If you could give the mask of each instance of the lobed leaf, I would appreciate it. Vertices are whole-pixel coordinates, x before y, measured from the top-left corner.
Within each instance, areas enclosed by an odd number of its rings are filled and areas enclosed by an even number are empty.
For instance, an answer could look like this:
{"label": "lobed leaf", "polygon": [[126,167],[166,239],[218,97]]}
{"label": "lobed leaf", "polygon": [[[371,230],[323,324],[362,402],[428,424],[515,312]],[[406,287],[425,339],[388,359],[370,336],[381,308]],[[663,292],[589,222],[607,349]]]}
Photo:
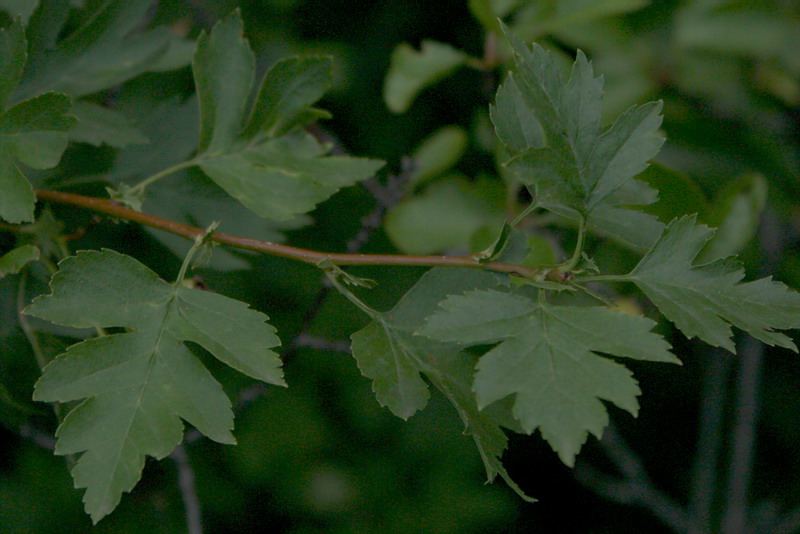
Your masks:
{"label": "lobed leaf", "polygon": [[478,410],[471,388],[474,358],[452,345],[413,335],[435,304],[450,294],[462,292],[470,288],[486,288],[498,286],[500,278],[488,273],[466,269],[430,269],[391,311],[380,315],[366,327],[353,335],[353,353],[363,374],[373,380],[373,388],[380,403],[405,420],[426,405],[429,394],[423,376],[447,397],[458,413],[465,426],[465,433],[472,437],[484,462],[488,480],[492,481],[499,474],[523,499],[530,500],[513,481],[502,466],[501,457],[507,445],[507,438],[501,426],[517,428],[506,407],[500,404],[482,411]]}
{"label": "lobed leaf", "polygon": [[247,105],[254,79],[255,64],[253,54],[242,34],[242,21],[237,10],[215,25],[210,34],[201,33],[192,65],[199,99],[201,124],[199,150],[194,160],[205,173],[227,192],[257,214],[275,220],[284,221],[309,211],[340,189],[370,177],[384,164],[380,161],[342,156],[329,156],[330,147],[322,145],[309,135],[296,130],[318,114],[311,106],[326,91],[332,79],[330,58],[292,58],[279,62],[266,74],[247,121]]}
{"label": "lobed leaf", "polygon": [[669,344],[651,330],[655,323],[647,319],[600,307],[557,306],[535,301],[522,294],[515,294],[489,289],[451,296],[440,303],[441,310],[431,316],[417,333],[431,338],[464,346],[500,342],[479,359],[474,385],[478,405],[481,409],[510,395],[514,395],[513,414],[525,432],[532,433],[537,427],[566,465],[573,465],[575,457],[590,432],[599,438],[608,422],[607,411],[600,400],[606,400],[635,415],[638,409],[637,397],[640,391],[630,372],[625,367],[597,353],[643,360],[678,363],[677,359],[669,350]]}
{"label": "lobed leaf", "polygon": [[371,176],[383,165],[381,161],[344,156],[327,156],[328,148],[321,145],[310,135],[303,132],[292,132],[248,149],[223,155],[204,157],[199,164],[200,168],[224,190],[258,215],[278,221],[285,221],[312,210],[317,204],[327,199],[342,187],[352,185]]}
{"label": "lobed leaf", "polygon": [[[67,132],[75,124],[75,118],[67,115],[71,104],[69,96],[52,92],[48,92],[18,103],[7,109],[3,104],[0,116],[0,189],[3,193],[0,197],[0,217],[12,223],[32,221],[35,199],[32,187],[18,166],[17,161],[36,169],[47,169],[57,165],[67,144]],[[18,18],[11,26],[0,31],[0,103],[6,104],[19,82],[26,59],[26,45],[20,20]]]}
{"label": "lobed leaf", "polygon": [[64,39],[56,43],[56,39],[68,13],[68,7],[65,2],[41,2],[31,17],[29,32],[32,46],[31,59],[26,69],[25,76],[15,96],[18,99],[25,99],[48,90],[64,92],[76,97],[93,93],[119,84],[148,70],[164,55],[171,41],[170,32],[164,28],[136,32],[150,5],[149,0],[130,0],[123,2],[115,0],[106,0],[83,25]]}
{"label": "lobed leaf", "polygon": [[506,34],[514,52],[518,72],[510,75],[499,90],[490,114],[498,136],[512,156],[506,164],[523,183],[529,186],[540,205],[569,218],[585,220],[590,228],[615,237],[636,248],[647,249],[655,241],[663,226],[655,217],[628,209],[626,205],[647,204],[656,201],[647,194],[633,199],[625,191],[635,184],[634,177],[647,168],[647,162],[655,156],[664,140],[657,132],[662,120],[660,102],[633,107],[624,113],[608,128],[600,129],[603,78],[595,77],[591,64],[579,50],[569,80],[565,83],[551,54],[536,44],[529,48],[506,30]]}
{"label": "lobed leaf", "polygon": [[34,399],[53,403],[87,399],[70,412],[58,428],[56,454],[83,453],[73,470],[76,487],[87,488],[84,498],[85,508],[95,523],[115,508],[123,492],[131,490],[140,477],[146,455],[163,458],[180,442],[183,431],[182,418],[215,441],[232,444],[233,413],[221,387],[184,343],[188,341],[197,343],[223,362],[252,377],[277,385],[284,385],[278,356],[269,349],[280,344],[273,328],[265,323],[267,317],[230,298],[160,281],[156,274],[134,259],[109,250],[81,252],[62,261],[51,282],[52,294],[35,299],[24,313],[66,326],[107,328],[126,327],[130,332],[103,336],[75,344],[46,367],[34,390]]}
{"label": "lobed leaf", "polygon": [[704,265],[694,266],[692,262],[714,233],[709,227],[696,223],[696,216],[687,216],[675,220],[666,228],[662,236],[626,278],[634,282],[653,302],[666,317],[670,320],[688,337],[698,337],[713,346],[719,346],[735,352],[730,325],[736,326],[765,343],[798,350],[789,337],[773,330],[800,327],[800,294],[789,290],[785,285],[767,278],[743,283],[744,270],[734,258],[725,258]]}
{"label": "lobed leaf", "polygon": [[69,132],[69,140],[75,142],[84,142],[97,146],[106,145],[121,148],[134,144],[144,144],[150,140],[135,128],[125,116],[109,108],[88,102],[75,102],[69,111],[77,120],[76,126]]}

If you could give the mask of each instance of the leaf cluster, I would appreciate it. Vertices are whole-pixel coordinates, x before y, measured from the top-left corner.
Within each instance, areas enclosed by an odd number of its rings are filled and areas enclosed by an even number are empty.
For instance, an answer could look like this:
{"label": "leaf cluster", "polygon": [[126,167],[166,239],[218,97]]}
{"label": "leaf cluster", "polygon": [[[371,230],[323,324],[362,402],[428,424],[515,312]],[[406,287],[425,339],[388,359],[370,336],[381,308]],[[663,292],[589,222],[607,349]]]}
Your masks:
{"label": "leaf cluster", "polygon": [[[112,212],[146,222],[136,211],[151,209],[195,225],[206,216],[277,242],[280,230],[310,223],[306,215],[341,189],[370,178],[384,165],[381,161],[342,154],[320,136],[314,124],[330,115],[315,106],[335,82],[330,56],[290,57],[275,62],[256,84],[256,57],[244,37],[241,16],[236,10],[191,42],[162,28],[141,29],[150,2],[108,0],[92,7],[88,21],[63,37],[70,5],[44,1],[0,32],[0,219],[14,225],[15,247],[0,257],[0,277],[24,276],[38,262],[51,268],[50,293],[33,299],[22,314],[53,323],[55,332],[81,338],[43,367],[32,398],[71,408],[58,427],[56,454],[80,456],[71,472],[77,488],[85,488],[84,507],[95,522],[110,513],[139,480],[147,456],[163,459],[182,441],[185,421],[216,442],[233,444],[233,414],[228,396],[202,362],[207,353],[240,373],[271,385],[284,386],[277,333],[264,314],[239,301],[185,283],[193,258],[207,251],[217,225],[198,236],[174,281],[168,282],[135,258],[106,249],[70,252],[62,227],[47,210],[37,213],[35,191],[21,164],[36,170],[56,168],[69,142],[118,148],[110,174],[102,180],[113,200],[129,207]],[[459,127],[443,127],[419,147],[407,187],[428,187],[388,213],[386,231],[403,250],[424,254],[469,246],[482,252],[458,257],[459,265],[429,269],[390,311],[376,311],[354,293],[374,285],[342,269],[348,263],[397,264],[397,257],[329,255],[315,264],[338,290],[371,319],[352,336],[352,354],[380,404],[404,420],[428,406],[432,386],[449,401],[478,449],[489,481],[500,475],[523,499],[530,500],[502,465],[509,433],[540,434],[570,467],[590,434],[600,438],[609,421],[608,402],[636,416],[641,389],[625,361],[681,363],[651,318],[621,311],[614,301],[619,284],[631,284],[686,336],[735,352],[733,326],[767,344],[798,351],[785,330],[800,327],[800,294],[768,278],[746,282],[744,268],[730,254],[743,244],[740,220],[714,213],[702,197],[696,202],[706,222],[720,223],[720,237],[694,216],[675,217],[660,204],[651,180],[639,180],[663,144],[661,101],[631,107],[604,127],[603,79],[580,49],[566,78],[552,52],[536,44],[530,47],[495,19],[517,8],[513,1],[470,1],[470,8],[485,25],[505,32],[514,68],[507,74],[489,110],[501,174],[507,181],[450,176],[426,185],[453,165],[467,148],[467,134]],[[407,111],[417,93],[461,66],[492,70],[491,60],[478,61],[447,45],[426,40],[418,52],[404,45],[396,50],[383,92],[391,112]],[[100,104],[97,95],[143,73],[169,70],[190,65],[196,95],[184,101],[167,100],[137,125],[122,112]],[[574,250],[560,259],[521,223],[530,214],[548,214],[575,232]],[[593,236],[611,239],[642,255],[627,273],[602,272],[585,244]],[[730,210],[752,222],[766,203],[764,182],[754,177],[735,184]],[[526,187],[532,200],[512,222],[504,222],[503,196]],[[309,263],[302,249],[259,243],[267,251]],[[556,10],[541,18],[543,27],[566,26],[570,14]],[[184,122],[197,116],[200,130],[187,141]],[[447,264],[445,257],[416,258],[417,265]],[[281,277],[270,271],[263,276],[272,283]]]}

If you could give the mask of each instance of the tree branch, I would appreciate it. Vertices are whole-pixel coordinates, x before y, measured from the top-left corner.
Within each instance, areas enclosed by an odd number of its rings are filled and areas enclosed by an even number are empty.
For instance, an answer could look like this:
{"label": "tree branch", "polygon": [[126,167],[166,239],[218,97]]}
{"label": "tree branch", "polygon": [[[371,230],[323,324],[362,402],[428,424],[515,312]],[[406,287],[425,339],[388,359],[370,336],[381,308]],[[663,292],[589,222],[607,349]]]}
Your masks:
{"label": "tree branch", "polygon": [[[481,263],[476,255],[454,256],[418,256],[406,255],[327,253],[215,232],[209,240],[225,245],[286,258],[314,265],[324,260],[328,260],[337,265],[362,265],[437,266],[472,268],[501,272],[532,279],[542,277],[546,272],[525,266],[498,262]],[[120,205],[110,200],[48,190],[36,190],[37,199],[76,206],[104,213],[122,219],[135,222],[190,239],[205,234],[205,230],[133,210]]]}
{"label": "tree branch", "polygon": [[196,492],[194,473],[184,446],[181,444],[173,450],[170,456],[174,461],[178,469],[178,483],[182,497],[185,509],[187,528],[188,534],[202,534],[203,530],[200,502]]}
{"label": "tree branch", "polygon": [[578,480],[598,494],[616,502],[629,505],[639,505],[648,509],[659,519],[677,533],[685,534],[695,528],[692,518],[682,507],[667,495],[656,488],[650,480],[640,458],[630,448],[618,432],[613,424],[609,424],[603,437],[600,442],[606,454],[622,475],[622,479],[609,476],[590,466],[576,466],[575,475]]}

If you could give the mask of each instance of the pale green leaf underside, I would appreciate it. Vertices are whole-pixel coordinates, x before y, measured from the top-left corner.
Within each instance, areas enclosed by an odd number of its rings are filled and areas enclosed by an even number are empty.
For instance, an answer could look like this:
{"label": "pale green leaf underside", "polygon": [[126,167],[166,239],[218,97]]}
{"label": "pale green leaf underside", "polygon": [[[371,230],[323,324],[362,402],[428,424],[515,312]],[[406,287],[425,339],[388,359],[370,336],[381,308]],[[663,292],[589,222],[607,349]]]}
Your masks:
{"label": "pale green leaf underside", "polygon": [[690,216],[674,220],[666,229],[660,239],[626,278],[637,284],[667,318],[673,322],[688,337],[697,337],[714,346],[719,346],[735,352],[730,325],[736,326],[765,343],[797,350],[795,345],[789,337],[773,330],[800,328],[800,294],[789,290],[785,285],[767,278],[743,283],[744,271],[740,264],[732,258],[722,259],[706,265],[692,266],[693,260],[713,234],[713,230],[703,225],[696,224],[696,216]]}
{"label": "pale green leaf underside", "polygon": [[403,297],[397,306],[352,336],[354,355],[363,374],[373,380],[373,388],[380,403],[405,420],[426,405],[429,395],[423,376],[446,396],[456,409],[465,426],[465,432],[473,438],[483,459],[489,481],[500,474],[519,495],[530,500],[510,478],[501,463],[501,457],[508,439],[500,426],[516,427],[505,407],[498,405],[479,412],[471,388],[474,358],[451,344],[445,344],[414,335],[415,331],[422,325],[425,317],[438,302],[450,294],[462,292],[469,288],[495,287],[499,282],[495,276],[484,272],[462,269],[432,269]]}
{"label": "pale green leaf underside", "polygon": [[421,42],[421,47],[418,52],[408,44],[401,44],[393,51],[390,68],[385,79],[383,95],[388,108],[395,113],[402,113],[407,111],[417,94],[424,88],[438,81],[466,62],[469,56],[447,44],[429,40]]}
{"label": "pale green leaf underside", "polygon": [[599,438],[608,421],[607,411],[600,400],[609,401],[635,415],[638,409],[639,386],[624,366],[598,354],[602,353],[635,359],[678,363],[661,336],[652,333],[653,321],[600,307],[553,306],[535,302],[526,296],[483,289],[449,297],[440,304],[442,310],[432,315],[418,333],[442,341],[464,345],[500,343],[479,359],[474,387],[479,407],[483,408],[510,395],[515,395],[513,414],[528,434],[538,429],[567,465],[571,465],[590,431]]}
{"label": "pale green leaf underside", "polygon": [[75,344],[46,367],[34,391],[36,401],[63,402],[87,399],[67,416],[58,430],[57,454],[84,453],[73,471],[76,486],[88,488],[84,497],[86,510],[95,522],[113,510],[124,491],[130,491],[139,478],[146,454],[163,459],[181,440],[184,419],[213,440],[232,444],[233,415],[223,390],[183,342],[195,342],[225,363],[253,377],[277,385],[284,385],[278,356],[269,349],[280,344],[273,328],[264,322],[268,317],[224,296],[166,283],[135,259],[108,250],[84,251],[63,261],[51,284],[53,294],[37,298],[24,312],[68,327],[127,327],[131,332],[99,337]]}

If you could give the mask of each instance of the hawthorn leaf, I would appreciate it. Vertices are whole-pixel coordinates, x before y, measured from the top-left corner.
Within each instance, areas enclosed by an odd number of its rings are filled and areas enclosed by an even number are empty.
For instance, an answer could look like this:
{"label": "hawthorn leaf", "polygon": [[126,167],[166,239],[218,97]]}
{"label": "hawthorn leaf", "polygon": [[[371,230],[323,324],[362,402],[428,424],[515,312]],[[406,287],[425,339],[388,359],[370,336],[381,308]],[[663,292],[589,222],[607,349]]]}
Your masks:
{"label": "hawthorn leaf", "polygon": [[[664,141],[658,130],[661,124],[661,101],[632,107],[607,128],[600,128],[603,80],[595,76],[591,64],[583,53],[579,50],[569,79],[565,83],[551,54],[535,44],[530,49],[504,28],[513,50],[518,73],[510,75],[501,88],[491,114],[497,135],[512,155],[506,164],[522,183],[530,187],[537,202],[544,207],[571,218],[584,220],[592,228],[616,236],[638,248],[649,248],[663,226],[652,216],[622,206],[652,203],[655,198],[633,202],[621,200],[620,192],[634,182],[634,177],[647,168],[649,162],[657,153]],[[627,233],[625,228],[639,228],[642,224],[649,229],[644,236],[642,231]]]}
{"label": "hawthorn leaf", "polygon": [[327,156],[329,148],[318,143],[311,135],[301,131],[294,131],[245,150],[223,155],[204,157],[199,164],[200,168],[224,190],[258,215],[277,221],[286,221],[309,211],[343,187],[352,185],[371,176],[383,165],[382,161],[345,156]]}
{"label": "hawthorn leaf", "polygon": [[260,216],[279,221],[285,221],[309,211],[340,189],[372,176],[384,164],[380,161],[346,156],[329,156],[331,147],[322,144],[298,127],[320,114],[310,106],[329,88],[332,79],[330,58],[290,58],[278,63],[266,74],[247,121],[247,106],[255,75],[254,56],[242,34],[242,22],[237,9],[214,26],[209,34],[201,33],[192,65],[199,99],[201,121],[199,150],[193,161],[214,181],[229,194]]}
{"label": "hawthorn leaf", "polygon": [[636,416],[638,409],[639,386],[626,367],[598,353],[643,360],[678,363],[667,342],[651,330],[656,323],[650,320],[601,307],[558,306],[532,300],[528,296],[489,289],[470,291],[462,295],[452,295],[440,303],[441,310],[430,316],[418,333],[437,340],[465,346],[492,343],[499,343],[479,359],[474,385],[478,407],[482,409],[510,395],[514,395],[513,414],[525,432],[531,433],[537,428],[566,465],[571,466],[589,432],[600,438],[609,416],[601,400],[607,400]]}
{"label": "hawthorn leaf", "polygon": [[200,116],[200,137],[199,152],[222,153],[232,148],[244,124],[245,110],[255,75],[255,57],[243,35],[243,24],[237,10],[218,22],[210,33],[202,32],[198,38],[196,51],[192,63],[192,68],[199,98]]}
{"label": "hawthorn leaf", "polygon": [[405,43],[398,45],[392,54],[389,70],[385,79],[383,94],[386,105],[393,113],[402,113],[408,110],[417,94],[426,87],[435,83],[448,75],[467,61],[469,56],[447,44],[429,40],[424,40],[419,51]]}
{"label": "hawthorn leaf", "polygon": [[285,385],[278,356],[270,349],[280,344],[273,328],[265,322],[268,317],[231,298],[186,287],[180,281],[169,285],[135,259],[109,250],[83,251],[62,261],[51,282],[52,294],[36,298],[24,313],[65,326],[81,328],[125,327],[129,332],[102,336],[73,345],[46,367],[34,390],[34,400],[54,402],[84,401],[69,413],[57,430],[56,454],[83,453],[72,472],[76,487],[85,488],[84,507],[95,523],[115,508],[124,492],[131,490],[140,477],[146,454],[161,459],[181,442],[183,431],[182,418],[219,443],[234,443],[231,404],[217,382],[184,343],[188,341],[197,343],[223,362],[252,377],[276,385]]}
{"label": "hawthorn leaf", "polygon": [[77,125],[70,131],[69,136],[70,141],[87,143],[97,146],[106,145],[121,148],[134,144],[143,144],[149,141],[124,115],[109,108],[88,102],[75,102],[72,106],[70,113],[77,118]]}
{"label": "hawthorn leaf", "polygon": [[510,71],[505,80],[497,91],[494,103],[490,105],[490,116],[495,128],[497,136],[501,141],[512,153],[521,152],[529,149],[538,148],[544,145],[543,133],[534,112],[526,102],[515,80],[514,73]]}
{"label": "hawthorn leaf", "polygon": [[674,323],[687,337],[697,337],[709,344],[735,352],[730,325],[740,328],[764,343],[798,351],[790,337],[774,330],[800,328],[800,294],[790,290],[783,284],[767,278],[741,283],[745,273],[740,263],[733,258],[726,258],[695,267],[692,262],[714,233],[712,229],[696,222],[696,215],[673,220],[653,247],[625,278],[635,283],[670,321]]}
{"label": "hawthorn leaf", "polygon": [[19,272],[27,264],[32,261],[38,260],[40,256],[40,251],[36,246],[30,245],[23,245],[8,252],[0,257],[0,279],[9,274],[14,274]]}
{"label": "hawthorn leaf", "polygon": [[12,223],[32,221],[35,202],[33,189],[19,167],[17,161],[36,169],[47,169],[57,165],[67,144],[67,132],[75,124],[75,118],[67,115],[71,104],[70,99],[67,95],[49,92],[18,103],[7,109],[5,105],[18,83],[26,60],[26,44],[20,20],[18,19],[10,26],[0,31],[0,102],[3,110],[0,116],[0,189],[3,193],[0,197],[0,218]]}
{"label": "hawthorn leaf", "polygon": [[749,242],[756,236],[763,211],[767,202],[768,185],[764,177],[758,174],[745,176],[730,183],[718,193],[703,215],[703,221],[716,228],[714,235],[697,258],[703,263],[740,253]]}
{"label": "hawthorn leaf", "polygon": [[[67,13],[50,7],[48,2],[42,2],[32,16],[31,23],[34,28],[32,39],[36,39],[37,49],[26,68],[25,75],[15,96],[18,99],[25,99],[48,90],[64,92],[76,97],[87,95],[122,83],[146,71],[164,55],[171,41],[169,30],[165,27],[136,32],[150,5],[150,0],[131,0],[123,2],[115,0],[106,0],[84,24],[64,39],[52,46]],[[51,8],[62,14],[46,24],[40,24],[37,19],[46,19]]]}
{"label": "hawthorn leaf", "polygon": [[16,88],[23,72],[27,56],[26,51],[27,44],[25,40],[23,26],[19,20],[15,20],[11,25],[0,30],[0,107],[5,110],[10,95]]}
{"label": "hawthorn leaf", "polygon": [[426,406],[430,395],[427,385],[420,375],[420,367],[416,360],[415,351],[419,349],[413,345],[384,321],[379,319],[352,335],[352,352],[358,363],[359,368],[364,376],[373,380],[373,390],[379,403],[389,409],[392,413],[405,420]]}
{"label": "hawthorn leaf", "polygon": [[498,474],[524,499],[531,500],[513,481],[502,466],[501,457],[507,445],[507,437],[501,426],[515,429],[516,425],[506,406],[501,403],[480,412],[471,391],[471,384],[475,359],[452,344],[443,343],[415,335],[415,331],[424,324],[425,317],[436,304],[450,294],[463,292],[468,289],[497,287],[501,278],[489,273],[468,269],[436,268],[427,272],[393,309],[376,317],[369,325],[352,336],[353,354],[363,374],[373,380],[373,388],[380,403],[405,420],[426,405],[429,394],[423,376],[447,397],[456,410],[465,426],[465,433],[472,437],[484,462],[488,481],[494,480]]}
{"label": "hawthorn leaf", "polygon": [[333,84],[333,62],[330,56],[319,57],[291,57],[279,61],[268,70],[263,79],[251,114],[243,136],[249,139],[256,136],[258,132],[264,132],[267,137],[273,137],[290,129],[314,103],[318,101]]}

